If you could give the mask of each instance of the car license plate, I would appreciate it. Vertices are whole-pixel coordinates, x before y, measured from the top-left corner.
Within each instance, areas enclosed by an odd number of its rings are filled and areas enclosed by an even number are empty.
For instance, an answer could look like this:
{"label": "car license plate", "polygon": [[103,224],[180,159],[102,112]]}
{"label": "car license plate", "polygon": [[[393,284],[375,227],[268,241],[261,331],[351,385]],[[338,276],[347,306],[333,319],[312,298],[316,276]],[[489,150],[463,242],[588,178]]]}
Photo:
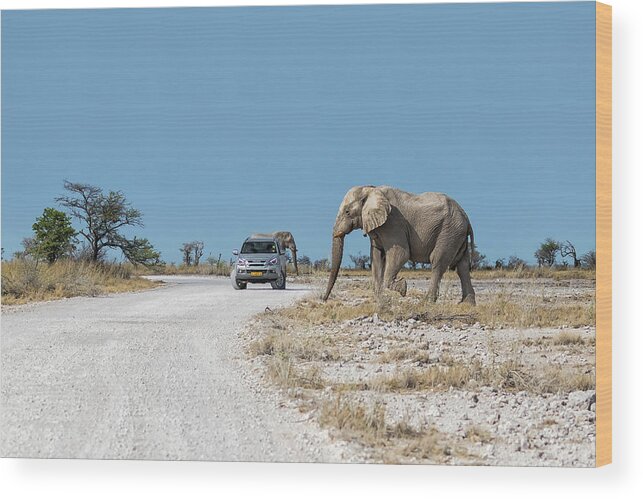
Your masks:
{"label": "car license plate", "polygon": [[251,276],[261,276],[262,274],[263,273],[259,271],[255,271],[250,273]]}

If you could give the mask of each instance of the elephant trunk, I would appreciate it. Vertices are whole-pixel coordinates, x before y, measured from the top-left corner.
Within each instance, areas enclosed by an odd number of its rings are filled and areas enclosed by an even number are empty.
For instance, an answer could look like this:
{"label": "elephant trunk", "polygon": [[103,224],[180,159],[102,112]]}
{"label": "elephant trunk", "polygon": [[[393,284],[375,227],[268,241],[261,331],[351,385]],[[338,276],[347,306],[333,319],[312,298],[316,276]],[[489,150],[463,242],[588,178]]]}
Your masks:
{"label": "elephant trunk", "polygon": [[327,300],[332,290],[338,275],[343,255],[344,239],[344,235],[333,236],[332,249],[332,253],[331,270],[327,288],[323,297],[323,301]]}
{"label": "elephant trunk", "polygon": [[297,250],[295,246],[294,245],[291,249],[292,256],[295,270],[296,275],[299,276],[298,264],[297,259]]}

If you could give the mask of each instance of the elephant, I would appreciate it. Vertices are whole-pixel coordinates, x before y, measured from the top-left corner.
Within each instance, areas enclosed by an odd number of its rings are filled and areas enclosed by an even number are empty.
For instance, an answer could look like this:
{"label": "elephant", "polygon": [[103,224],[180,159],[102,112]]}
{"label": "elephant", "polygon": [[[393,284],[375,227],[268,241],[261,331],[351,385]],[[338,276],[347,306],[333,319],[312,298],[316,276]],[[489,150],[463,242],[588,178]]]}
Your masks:
{"label": "elephant", "polygon": [[344,237],[359,227],[370,238],[371,266],[375,296],[379,296],[384,288],[396,291],[405,297],[407,289],[406,280],[397,277],[399,272],[408,260],[420,263],[430,263],[432,269],[428,295],[431,301],[437,300],[441,278],[448,269],[457,270],[462,288],[462,302],[475,305],[475,293],[471,282],[470,271],[471,267],[469,241],[474,248],[474,234],[469,218],[462,207],[454,200],[443,193],[429,192],[413,194],[388,186],[354,186],[346,194],[339,208],[332,234],[332,253],[331,272],[323,300],[327,300],[336,281],[343,255]]}
{"label": "elephant", "polygon": [[273,233],[261,234],[253,234],[252,237],[270,237],[276,239],[282,249],[282,250],[289,249],[291,252],[296,275],[299,275],[297,260],[297,249],[295,241],[293,236],[291,232],[285,231],[278,231]]}

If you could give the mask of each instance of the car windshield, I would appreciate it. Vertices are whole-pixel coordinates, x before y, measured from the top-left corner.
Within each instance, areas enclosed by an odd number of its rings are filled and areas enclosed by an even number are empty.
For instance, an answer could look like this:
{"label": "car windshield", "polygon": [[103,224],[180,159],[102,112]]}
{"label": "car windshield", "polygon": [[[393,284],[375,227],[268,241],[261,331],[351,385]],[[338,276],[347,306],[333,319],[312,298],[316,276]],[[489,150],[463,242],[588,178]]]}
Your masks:
{"label": "car windshield", "polygon": [[277,248],[276,244],[272,241],[248,241],[243,244],[241,252],[242,254],[265,253],[277,253]]}

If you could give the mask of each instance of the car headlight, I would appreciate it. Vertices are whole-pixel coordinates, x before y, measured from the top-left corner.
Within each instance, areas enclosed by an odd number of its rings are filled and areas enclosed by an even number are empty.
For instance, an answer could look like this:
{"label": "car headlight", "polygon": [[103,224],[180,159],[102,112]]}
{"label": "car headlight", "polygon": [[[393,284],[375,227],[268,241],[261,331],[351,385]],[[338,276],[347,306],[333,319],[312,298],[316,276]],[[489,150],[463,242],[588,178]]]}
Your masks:
{"label": "car headlight", "polygon": [[238,258],[237,262],[237,266],[242,267],[246,266],[248,262],[247,261],[247,260],[242,258]]}
{"label": "car headlight", "polygon": [[267,262],[267,266],[268,265],[272,266],[277,265],[278,261],[278,259],[279,258],[275,257],[271,259]]}

